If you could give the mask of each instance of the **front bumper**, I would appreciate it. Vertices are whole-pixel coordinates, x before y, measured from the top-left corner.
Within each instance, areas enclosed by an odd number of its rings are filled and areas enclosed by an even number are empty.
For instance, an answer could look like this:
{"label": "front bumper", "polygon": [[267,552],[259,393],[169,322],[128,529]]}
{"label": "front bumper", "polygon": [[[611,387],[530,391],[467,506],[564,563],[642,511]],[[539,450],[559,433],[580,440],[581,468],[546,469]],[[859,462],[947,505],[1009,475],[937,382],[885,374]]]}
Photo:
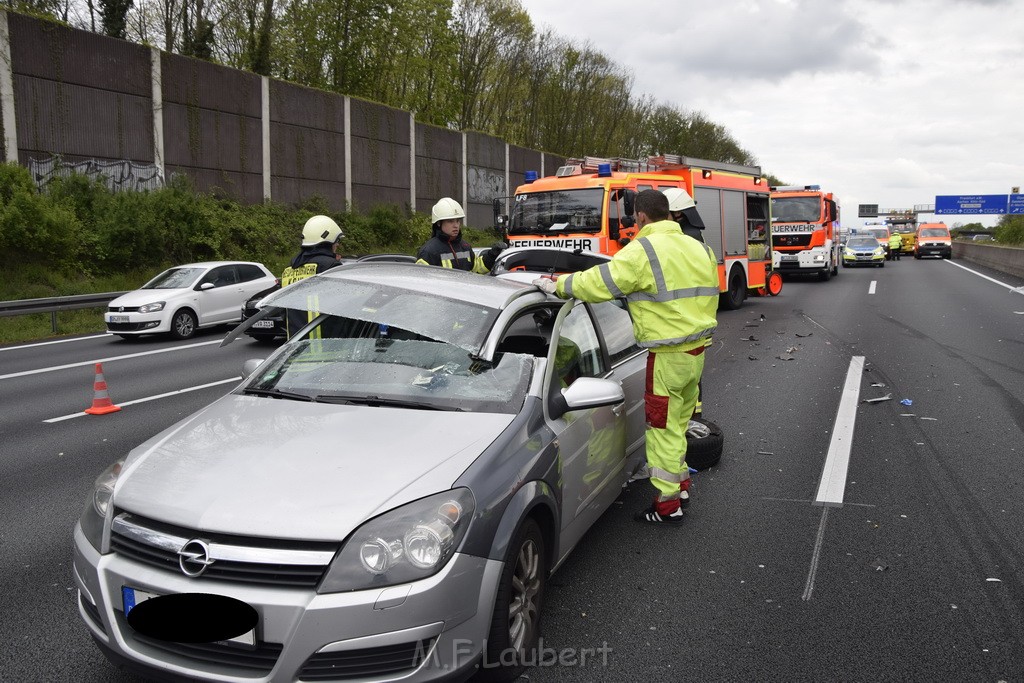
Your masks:
{"label": "front bumper", "polygon": [[943,244],[939,244],[935,245],[918,245],[917,250],[917,256],[940,256],[945,257],[951,255],[952,250],[951,245]]}
{"label": "front bumper", "polygon": [[[271,587],[189,577],[139,563],[114,553],[100,555],[75,525],[73,574],[79,591],[79,613],[102,650],[114,662],[156,678],[247,682],[310,680],[378,681],[399,679],[413,683],[464,677],[472,673],[482,654],[481,645],[488,634],[502,562],[457,553],[441,572],[428,579],[392,587],[323,595],[308,589]],[[259,615],[255,649],[222,644],[189,645],[150,640],[135,632],[128,624],[122,608],[121,590],[124,585],[156,594],[211,593],[232,597],[253,607]]]}
{"label": "front bumper", "polygon": [[113,313],[106,311],[104,317],[107,331],[116,334],[149,334],[166,332],[170,330],[169,320],[163,311],[145,314],[137,312]]}
{"label": "front bumper", "polygon": [[848,266],[855,265],[872,265],[884,262],[885,258],[884,254],[879,255],[871,254],[857,254],[853,255],[843,254],[843,263]]}
{"label": "front bumper", "polygon": [[832,267],[827,253],[815,251],[804,251],[792,253],[775,251],[778,256],[778,261],[775,265],[775,268],[784,272],[803,271],[810,272],[823,271]]}

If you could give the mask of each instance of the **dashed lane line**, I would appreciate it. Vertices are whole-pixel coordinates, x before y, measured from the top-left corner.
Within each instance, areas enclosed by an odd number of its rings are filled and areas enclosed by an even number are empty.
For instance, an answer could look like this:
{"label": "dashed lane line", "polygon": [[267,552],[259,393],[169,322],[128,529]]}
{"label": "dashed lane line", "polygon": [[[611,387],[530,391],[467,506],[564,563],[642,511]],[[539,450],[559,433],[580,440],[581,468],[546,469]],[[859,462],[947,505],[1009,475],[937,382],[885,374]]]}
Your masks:
{"label": "dashed lane line", "polygon": [[877,281],[873,280],[870,283],[868,293],[870,295],[872,295],[876,293],[876,289]]}
{"label": "dashed lane line", "polygon": [[[243,377],[237,376],[227,379],[213,382],[205,384],[138,399],[117,404],[121,407],[128,406],[204,389],[221,385],[240,381]],[[80,417],[86,415],[85,411],[72,414],[43,420],[44,423],[54,423]]]}

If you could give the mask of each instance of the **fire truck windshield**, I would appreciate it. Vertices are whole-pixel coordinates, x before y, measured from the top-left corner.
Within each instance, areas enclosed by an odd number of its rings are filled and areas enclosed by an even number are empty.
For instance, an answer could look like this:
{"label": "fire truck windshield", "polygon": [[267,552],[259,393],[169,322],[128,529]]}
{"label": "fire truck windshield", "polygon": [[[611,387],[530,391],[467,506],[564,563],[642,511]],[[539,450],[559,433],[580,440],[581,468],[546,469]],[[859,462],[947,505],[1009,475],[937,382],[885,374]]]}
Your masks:
{"label": "fire truck windshield", "polygon": [[586,232],[595,233],[600,232],[604,193],[603,188],[587,188],[585,189],[525,193],[516,195],[508,230],[508,235],[535,234],[550,234],[572,232]]}
{"label": "fire truck windshield", "polygon": [[814,196],[804,197],[772,197],[771,202],[771,214],[773,222],[796,222],[800,221],[815,222],[821,221],[821,202],[819,198]]}

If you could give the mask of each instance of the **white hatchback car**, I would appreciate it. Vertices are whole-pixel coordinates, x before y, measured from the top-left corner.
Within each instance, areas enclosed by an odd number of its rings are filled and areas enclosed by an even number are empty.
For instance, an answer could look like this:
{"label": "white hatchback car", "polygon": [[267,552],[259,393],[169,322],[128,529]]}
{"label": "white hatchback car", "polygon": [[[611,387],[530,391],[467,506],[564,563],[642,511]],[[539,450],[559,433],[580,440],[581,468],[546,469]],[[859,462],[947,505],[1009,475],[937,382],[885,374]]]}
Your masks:
{"label": "white hatchback car", "polygon": [[185,339],[194,335],[197,329],[241,321],[241,306],[252,296],[276,284],[276,278],[263,264],[251,262],[215,261],[186,264],[170,268],[149,281],[139,289],[122,295],[109,303],[104,318],[108,331],[124,338],[132,338],[144,334],[167,333],[178,339]]}

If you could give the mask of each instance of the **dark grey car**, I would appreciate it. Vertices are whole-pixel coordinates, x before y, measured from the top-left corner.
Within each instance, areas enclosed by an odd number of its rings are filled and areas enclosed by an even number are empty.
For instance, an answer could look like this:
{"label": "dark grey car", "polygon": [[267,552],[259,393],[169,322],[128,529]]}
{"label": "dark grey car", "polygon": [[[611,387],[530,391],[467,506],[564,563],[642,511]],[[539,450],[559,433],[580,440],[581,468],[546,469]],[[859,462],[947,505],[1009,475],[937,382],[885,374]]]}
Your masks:
{"label": "dark grey car", "polygon": [[[513,272],[496,278],[414,264],[355,265],[330,271],[272,294],[266,305],[289,308],[317,300],[321,316],[267,359],[233,392],[141,445],[100,477],[75,532],[74,568],[82,619],[110,660],[150,674],[223,681],[358,680],[432,681],[479,670],[500,679],[514,674],[521,659],[535,647],[546,581],[643,462],[645,353],[636,344],[624,304],[560,302],[527,283],[533,275]],[[181,642],[202,624],[211,626],[196,642]]]}

